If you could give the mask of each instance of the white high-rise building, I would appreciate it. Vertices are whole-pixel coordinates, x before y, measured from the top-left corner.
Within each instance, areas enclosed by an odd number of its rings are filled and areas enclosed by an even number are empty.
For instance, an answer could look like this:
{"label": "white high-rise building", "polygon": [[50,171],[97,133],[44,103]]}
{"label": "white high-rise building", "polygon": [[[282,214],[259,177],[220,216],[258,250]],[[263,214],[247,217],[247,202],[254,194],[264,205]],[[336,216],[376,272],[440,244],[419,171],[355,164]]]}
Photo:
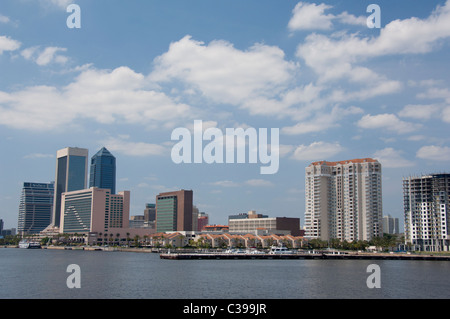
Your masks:
{"label": "white high-rise building", "polygon": [[381,164],[376,160],[369,158],[332,162],[321,161],[310,164],[305,170],[305,237],[327,240],[334,238],[347,241],[360,240],[370,240],[383,235],[382,224],[382,191]]}

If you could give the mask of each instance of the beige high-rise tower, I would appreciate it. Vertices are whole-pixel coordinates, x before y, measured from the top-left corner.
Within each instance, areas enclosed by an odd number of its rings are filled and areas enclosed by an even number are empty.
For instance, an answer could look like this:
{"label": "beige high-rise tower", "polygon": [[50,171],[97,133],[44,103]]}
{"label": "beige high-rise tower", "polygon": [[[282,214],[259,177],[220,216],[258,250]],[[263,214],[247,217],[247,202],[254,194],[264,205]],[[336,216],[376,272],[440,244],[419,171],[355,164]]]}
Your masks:
{"label": "beige high-rise tower", "polygon": [[305,236],[325,240],[335,238],[348,241],[359,240],[370,240],[375,237],[383,236],[382,223],[382,191],[381,164],[376,160],[369,158],[355,159],[336,162],[321,161],[310,164],[305,170]]}

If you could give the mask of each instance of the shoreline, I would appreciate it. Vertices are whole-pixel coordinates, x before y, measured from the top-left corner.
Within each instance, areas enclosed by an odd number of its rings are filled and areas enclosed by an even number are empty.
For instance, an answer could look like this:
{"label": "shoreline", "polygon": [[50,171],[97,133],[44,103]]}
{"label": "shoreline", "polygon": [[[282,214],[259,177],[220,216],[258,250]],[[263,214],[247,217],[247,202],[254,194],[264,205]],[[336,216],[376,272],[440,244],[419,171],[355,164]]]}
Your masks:
{"label": "shoreline", "polygon": [[[450,261],[450,254],[441,255],[443,252],[436,252],[435,254],[413,253],[382,253],[352,252],[338,253],[336,254],[323,252],[317,253],[308,253],[296,252],[288,254],[273,254],[263,253],[259,254],[245,253],[226,253],[218,251],[212,251],[206,252],[195,249],[178,249],[174,251],[166,248],[141,248],[119,247],[84,246],[85,247],[73,246],[47,246],[30,250],[40,249],[59,250],[93,251],[116,252],[153,253],[160,254],[160,259],[177,260],[196,260],[207,259],[214,260],[253,259],[285,259],[330,260],[414,260],[437,261]],[[14,245],[2,245],[0,248],[9,248],[24,249]]]}
{"label": "shoreline", "polygon": [[299,259],[312,260],[413,260],[436,261],[450,261],[450,256],[423,255],[419,254],[388,254],[380,253],[338,254],[328,254],[324,253],[320,254],[213,254],[194,254],[172,253],[160,254],[160,259],[179,260],[198,260],[203,259],[216,260],[227,259],[225,260],[242,259],[271,259],[278,260],[276,259],[291,260]]}

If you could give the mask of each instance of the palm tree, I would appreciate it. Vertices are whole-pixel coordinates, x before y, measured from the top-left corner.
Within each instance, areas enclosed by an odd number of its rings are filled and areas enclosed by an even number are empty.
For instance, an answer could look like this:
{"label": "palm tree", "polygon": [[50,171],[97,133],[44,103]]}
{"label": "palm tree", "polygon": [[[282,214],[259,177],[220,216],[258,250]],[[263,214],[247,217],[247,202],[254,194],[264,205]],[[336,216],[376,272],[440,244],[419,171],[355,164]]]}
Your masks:
{"label": "palm tree", "polygon": [[135,235],[134,239],[135,243],[135,247],[139,247],[139,242],[140,236],[139,235]]}

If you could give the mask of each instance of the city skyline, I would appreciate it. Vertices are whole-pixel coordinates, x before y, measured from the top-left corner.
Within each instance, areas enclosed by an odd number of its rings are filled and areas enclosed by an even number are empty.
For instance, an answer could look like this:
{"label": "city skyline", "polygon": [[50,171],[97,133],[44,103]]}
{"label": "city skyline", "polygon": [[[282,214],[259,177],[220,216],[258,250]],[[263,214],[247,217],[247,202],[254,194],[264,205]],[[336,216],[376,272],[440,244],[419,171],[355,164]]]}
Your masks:
{"label": "city skyline", "polygon": [[[407,176],[447,172],[450,158],[450,141],[446,134],[450,120],[450,77],[449,73],[450,1],[376,1],[381,9],[381,28],[368,28],[366,8],[372,2],[292,1],[202,1],[187,3],[177,0],[160,3],[152,1],[134,1],[125,5],[118,1],[55,0],[19,1],[5,0],[0,8],[0,68],[5,76],[0,77],[0,145],[3,155],[0,160],[0,218],[8,229],[17,227],[20,194],[24,182],[46,183],[54,180],[56,150],[70,146],[88,148],[92,154],[104,145],[117,159],[117,188],[131,191],[131,215],[141,215],[146,203],[153,203],[157,194],[182,189],[191,189],[195,192],[194,205],[207,214],[211,224],[226,224],[228,216],[252,210],[268,215],[298,217],[304,227],[305,209],[305,167],[316,161],[339,161],[354,158],[376,158],[383,167],[383,214],[399,218],[403,229],[403,206],[402,179]],[[194,120],[203,120],[203,128],[280,128],[280,160],[278,173],[271,175],[260,175],[260,164],[174,164],[170,156],[173,130],[181,126],[193,130]],[[66,8],[71,2],[81,6],[81,29],[68,29]]]}

